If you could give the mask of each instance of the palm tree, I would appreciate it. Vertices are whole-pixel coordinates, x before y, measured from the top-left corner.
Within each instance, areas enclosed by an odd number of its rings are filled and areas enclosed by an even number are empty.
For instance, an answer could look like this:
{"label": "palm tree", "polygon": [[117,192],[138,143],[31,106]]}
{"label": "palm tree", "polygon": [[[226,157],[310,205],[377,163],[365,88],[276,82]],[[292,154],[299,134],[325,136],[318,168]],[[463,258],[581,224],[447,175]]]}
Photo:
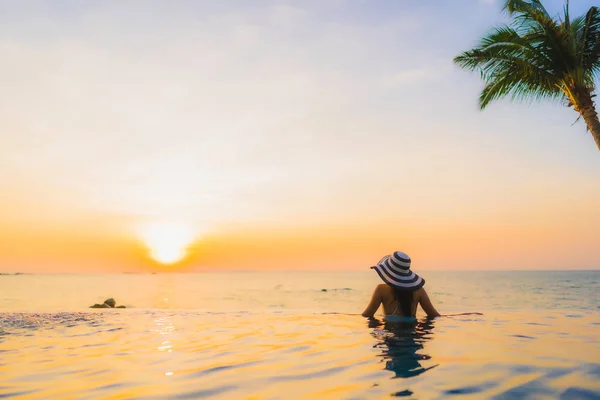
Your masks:
{"label": "palm tree", "polygon": [[600,74],[600,8],[594,6],[583,16],[573,19],[569,15],[569,5],[567,0],[564,9],[564,16],[556,20],[552,18],[539,0],[506,0],[504,8],[513,19],[511,24],[497,27],[482,39],[478,47],[462,53],[454,59],[455,63],[465,69],[479,71],[486,84],[478,99],[482,110],[493,100],[507,96],[513,99],[539,99],[546,98],[563,100],[566,105],[573,108],[583,118],[597,145],[600,150],[600,124],[593,100],[595,85],[594,79]]}

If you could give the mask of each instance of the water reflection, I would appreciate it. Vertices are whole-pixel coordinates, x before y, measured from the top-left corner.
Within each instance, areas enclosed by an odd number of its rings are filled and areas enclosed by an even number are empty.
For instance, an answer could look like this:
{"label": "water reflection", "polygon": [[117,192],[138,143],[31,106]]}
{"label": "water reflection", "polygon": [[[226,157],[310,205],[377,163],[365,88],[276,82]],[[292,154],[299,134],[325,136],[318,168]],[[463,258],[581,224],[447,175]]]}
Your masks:
{"label": "water reflection", "polygon": [[408,378],[417,376],[439,365],[422,366],[422,361],[430,360],[432,358],[423,352],[425,343],[433,339],[433,330],[435,322],[429,319],[424,319],[419,321],[407,322],[382,322],[376,319],[369,320],[369,327],[374,328],[372,334],[377,341],[374,347],[378,348],[382,351],[379,355],[385,363],[385,369],[395,373],[395,378]]}

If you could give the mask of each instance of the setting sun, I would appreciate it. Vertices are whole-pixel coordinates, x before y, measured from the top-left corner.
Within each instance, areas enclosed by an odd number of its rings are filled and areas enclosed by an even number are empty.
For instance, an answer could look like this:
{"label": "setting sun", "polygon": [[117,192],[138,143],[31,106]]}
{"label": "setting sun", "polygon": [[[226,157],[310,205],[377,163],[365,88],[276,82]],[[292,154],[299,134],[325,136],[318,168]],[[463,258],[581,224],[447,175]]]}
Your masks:
{"label": "setting sun", "polygon": [[186,226],[172,223],[153,223],[143,228],[141,235],[144,242],[150,251],[150,256],[155,260],[163,264],[172,264],[178,262],[186,256],[187,252],[187,248],[193,240],[194,236],[192,229]]}

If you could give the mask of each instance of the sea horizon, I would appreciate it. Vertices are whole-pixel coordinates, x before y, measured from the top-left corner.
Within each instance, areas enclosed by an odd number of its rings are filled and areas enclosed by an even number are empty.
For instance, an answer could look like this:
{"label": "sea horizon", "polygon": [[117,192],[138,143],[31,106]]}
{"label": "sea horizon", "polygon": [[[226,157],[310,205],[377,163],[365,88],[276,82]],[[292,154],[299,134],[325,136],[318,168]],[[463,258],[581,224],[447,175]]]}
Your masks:
{"label": "sea horizon", "polygon": [[[69,271],[60,271],[54,272],[48,271],[40,272],[0,271],[0,275],[6,276],[15,275],[92,275],[115,274],[191,274],[214,273],[270,273],[293,272],[321,273],[325,274],[329,273],[344,272],[353,272],[362,273],[366,270],[354,269],[286,269],[275,270],[253,269],[228,269],[217,268],[213,269],[189,270],[172,270],[166,269],[159,271],[83,271],[79,272]],[[476,272],[480,273],[493,272],[570,272],[581,272],[600,271],[600,268],[566,269],[464,269],[423,269],[420,271],[439,273],[466,272]]]}

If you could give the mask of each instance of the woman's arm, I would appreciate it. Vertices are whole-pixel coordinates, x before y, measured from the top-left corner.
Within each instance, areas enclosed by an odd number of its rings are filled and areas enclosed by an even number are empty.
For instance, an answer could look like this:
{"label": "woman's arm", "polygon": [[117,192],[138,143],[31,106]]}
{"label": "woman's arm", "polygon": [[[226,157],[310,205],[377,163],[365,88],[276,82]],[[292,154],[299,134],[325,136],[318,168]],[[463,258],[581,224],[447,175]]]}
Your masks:
{"label": "woman's arm", "polygon": [[375,314],[379,308],[380,305],[382,301],[381,291],[380,290],[380,286],[377,286],[374,291],[371,299],[365,310],[363,311],[362,316],[365,317],[372,318]]}
{"label": "woman's arm", "polygon": [[419,302],[422,308],[425,312],[429,318],[433,318],[441,316],[440,315],[435,308],[432,303],[425,289],[422,289],[422,293],[420,297]]}

